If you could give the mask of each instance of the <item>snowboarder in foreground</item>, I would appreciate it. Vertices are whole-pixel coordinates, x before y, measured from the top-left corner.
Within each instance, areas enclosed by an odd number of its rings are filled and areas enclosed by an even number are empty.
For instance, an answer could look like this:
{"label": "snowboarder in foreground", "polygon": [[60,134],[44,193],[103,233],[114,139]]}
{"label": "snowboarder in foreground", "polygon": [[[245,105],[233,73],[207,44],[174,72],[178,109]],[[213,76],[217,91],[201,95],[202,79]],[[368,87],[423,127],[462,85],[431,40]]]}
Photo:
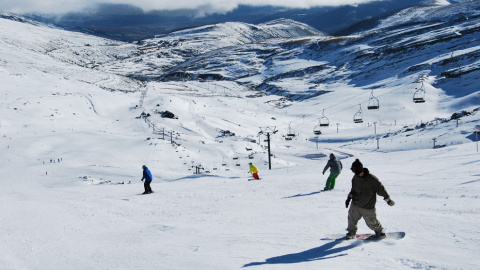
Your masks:
{"label": "snowboarder in foreground", "polygon": [[330,174],[328,178],[324,189],[325,191],[334,189],[336,179],[339,175],[340,174],[343,167],[342,163],[336,157],[332,152],[329,157],[330,157],[324,169],[322,174],[326,174],[325,173],[329,167],[330,169]]}
{"label": "snowboarder in foreground", "polygon": [[250,165],[249,170],[248,174],[249,173],[252,173],[252,175],[255,180],[259,180],[258,172],[259,172],[258,168],[250,162],[249,165]]}
{"label": "snowboarder in foreground", "polygon": [[146,165],[144,165],[142,166],[143,170],[143,176],[141,180],[142,181],[144,181],[144,185],[145,191],[143,194],[146,194],[153,193],[153,191],[150,186],[150,185],[152,181],[152,175],[150,171],[149,170]]}
{"label": "snowboarder in foreground", "polygon": [[394,201],[390,199],[389,195],[384,187],[377,177],[371,174],[367,168],[363,168],[363,164],[357,159],[352,163],[351,170],[355,174],[352,180],[352,187],[345,203],[347,208],[352,200],[352,202],[348,214],[348,225],[346,238],[351,239],[355,238],[358,221],[363,217],[368,227],[373,230],[378,238],[385,238],[382,225],[377,219],[375,206],[376,202],[376,195],[382,196],[389,206],[394,206]]}

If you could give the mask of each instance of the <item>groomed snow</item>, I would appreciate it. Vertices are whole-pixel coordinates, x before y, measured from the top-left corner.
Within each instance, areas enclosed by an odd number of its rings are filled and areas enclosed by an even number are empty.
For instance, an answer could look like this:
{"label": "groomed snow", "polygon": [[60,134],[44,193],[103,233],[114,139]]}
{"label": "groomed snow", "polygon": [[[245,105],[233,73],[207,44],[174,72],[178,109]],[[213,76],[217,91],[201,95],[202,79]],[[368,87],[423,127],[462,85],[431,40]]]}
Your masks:
{"label": "groomed snow", "polygon": [[[459,103],[425,81],[429,95],[426,104],[413,104],[411,81],[384,81],[385,87],[374,91],[377,97],[383,97],[380,111],[367,111],[366,104],[370,93],[349,85],[340,85],[327,94],[281,108],[270,105],[285,102],[279,96],[251,96],[258,93],[232,82],[153,82],[143,85],[124,77],[72,64],[34,48],[57,36],[96,46],[108,44],[106,40],[66,33],[0,19],[0,150],[0,179],[2,187],[0,219],[0,269],[364,269],[477,269],[480,264],[478,256],[480,213],[478,207],[480,186],[479,155],[474,129],[480,118],[478,111],[461,118],[458,127],[456,121],[434,121],[435,117],[447,118],[459,108]],[[390,208],[379,196],[377,206],[378,217],[387,231],[405,231],[407,236],[401,240],[385,240],[378,242],[326,240],[325,235],[346,232],[347,212],[344,202],[350,189],[351,172],[348,167],[357,158],[382,181],[396,205]],[[321,174],[330,153],[335,153],[345,166],[333,191],[322,192],[327,176]],[[153,194],[142,196],[141,167],[145,163],[154,175]],[[330,126],[317,138],[313,133],[324,108],[329,108]],[[279,131],[271,136],[272,170],[268,169],[265,135],[258,136],[259,130],[269,131],[273,127]],[[354,124],[352,118],[356,111],[349,108],[363,102],[364,124]],[[259,166],[261,181],[248,181],[248,161]],[[465,109],[478,108],[478,91],[462,100],[471,102]],[[175,112],[179,119],[162,119],[154,110]],[[201,166],[211,173],[193,174],[192,166]],[[150,124],[138,118],[143,111],[151,114]],[[220,129],[233,131],[236,136],[220,137]],[[142,108],[137,108],[143,90],[147,92]],[[284,136],[291,131],[298,135],[288,142]],[[370,232],[360,220],[358,232]],[[433,149],[433,137],[442,147]],[[22,41],[12,33],[22,34],[26,39]],[[49,44],[59,50],[63,46]]]}

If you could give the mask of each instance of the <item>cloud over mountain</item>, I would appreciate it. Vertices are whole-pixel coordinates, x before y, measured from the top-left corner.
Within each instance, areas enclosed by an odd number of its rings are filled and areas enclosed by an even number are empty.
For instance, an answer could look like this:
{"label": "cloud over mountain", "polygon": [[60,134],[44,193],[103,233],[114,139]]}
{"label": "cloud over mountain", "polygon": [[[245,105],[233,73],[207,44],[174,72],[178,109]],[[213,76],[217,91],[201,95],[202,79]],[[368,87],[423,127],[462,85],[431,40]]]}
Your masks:
{"label": "cloud over mountain", "polygon": [[305,8],[323,6],[330,6],[353,5],[370,2],[383,0],[307,0],[292,1],[286,0],[233,0],[229,1],[217,0],[185,0],[173,1],[161,0],[157,1],[145,0],[106,0],[102,1],[94,0],[46,0],[41,2],[33,0],[5,0],[0,2],[0,10],[21,13],[29,12],[40,13],[62,13],[79,11],[91,9],[102,4],[108,4],[133,6],[141,8],[145,12],[156,10],[193,9],[197,9],[199,15],[218,13],[224,13],[232,10],[241,5],[263,6],[267,5],[276,6],[281,6],[295,8]]}

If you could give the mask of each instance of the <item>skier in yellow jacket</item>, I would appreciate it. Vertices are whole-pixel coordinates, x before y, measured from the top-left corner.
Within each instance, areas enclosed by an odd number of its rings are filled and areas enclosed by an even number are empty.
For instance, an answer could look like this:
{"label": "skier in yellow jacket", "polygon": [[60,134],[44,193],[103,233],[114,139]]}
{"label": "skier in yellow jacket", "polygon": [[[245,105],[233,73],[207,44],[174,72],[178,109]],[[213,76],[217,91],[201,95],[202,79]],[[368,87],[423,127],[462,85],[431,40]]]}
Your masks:
{"label": "skier in yellow jacket", "polygon": [[252,173],[253,177],[255,180],[259,180],[258,171],[259,171],[257,167],[250,162],[249,165],[250,165],[249,172],[250,173]]}

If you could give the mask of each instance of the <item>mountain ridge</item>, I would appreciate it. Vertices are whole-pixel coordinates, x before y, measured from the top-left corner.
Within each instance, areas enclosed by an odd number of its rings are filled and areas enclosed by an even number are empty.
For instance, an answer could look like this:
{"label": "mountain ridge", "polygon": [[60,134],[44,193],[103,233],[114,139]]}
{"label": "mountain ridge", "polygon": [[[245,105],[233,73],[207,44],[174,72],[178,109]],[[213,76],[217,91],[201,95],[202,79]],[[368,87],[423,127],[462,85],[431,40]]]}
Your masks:
{"label": "mountain ridge", "polygon": [[[403,9],[407,7],[419,5],[424,0],[391,0],[387,1],[376,1],[372,3],[363,3],[356,5],[346,5],[335,7],[315,7],[307,9],[289,8],[269,6],[255,6],[241,5],[236,9],[224,14],[213,14],[199,17],[195,9],[189,9],[166,11],[156,11],[144,12],[139,8],[131,5],[99,4],[96,9],[90,10],[86,13],[76,12],[61,15],[51,16],[30,14],[24,14],[35,20],[51,23],[70,30],[86,32],[113,39],[131,42],[151,38],[156,35],[170,33],[182,29],[233,21],[255,24],[259,24],[281,18],[292,19],[309,25],[320,31],[330,34],[336,33],[358,22],[372,17],[376,17]],[[111,11],[118,10],[118,14]]]}

